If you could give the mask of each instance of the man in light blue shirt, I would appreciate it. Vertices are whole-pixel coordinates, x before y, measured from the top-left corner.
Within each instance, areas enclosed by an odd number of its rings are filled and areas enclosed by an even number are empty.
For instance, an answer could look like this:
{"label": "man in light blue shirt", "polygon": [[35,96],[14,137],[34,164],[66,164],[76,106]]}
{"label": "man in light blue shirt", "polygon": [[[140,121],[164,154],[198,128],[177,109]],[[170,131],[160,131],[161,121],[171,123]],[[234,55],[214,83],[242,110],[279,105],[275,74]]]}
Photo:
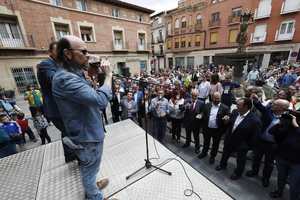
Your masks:
{"label": "man in light blue shirt", "polygon": [[83,183],[88,199],[102,200],[103,197],[99,190],[103,188],[108,184],[108,179],[105,180],[106,184],[101,186],[101,182],[96,183],[96,176],[99,170],[103,151],[104,129],[100,109],[106,108],[108,101],[112,99],[111,81],[112,77],[112,71],[108,61],[101,62],[101,68],[105,75],[104,85],[96,90],[91,87],[84,74],[84,68],[86,71],[89,67],[89,56],[86,45],[80,38],[73,36],[64,36],[57,42],[57,57],[61,64],[54,76],[52,89],[54,98],[57,104],[66,128],[68,134],[68,138],[63,140],[68,146],[74,150],[81,162],[81,170]]}
{"label": "man in light blue shirt", "polygon": [[255,82],[256,78],[260,77],[259,76],[259,72],[257,71],[257,67],[253,67],[253,70],[249,72],[248,76],[248,80],[250,80],[250,84],[251,86],[255,86]]}

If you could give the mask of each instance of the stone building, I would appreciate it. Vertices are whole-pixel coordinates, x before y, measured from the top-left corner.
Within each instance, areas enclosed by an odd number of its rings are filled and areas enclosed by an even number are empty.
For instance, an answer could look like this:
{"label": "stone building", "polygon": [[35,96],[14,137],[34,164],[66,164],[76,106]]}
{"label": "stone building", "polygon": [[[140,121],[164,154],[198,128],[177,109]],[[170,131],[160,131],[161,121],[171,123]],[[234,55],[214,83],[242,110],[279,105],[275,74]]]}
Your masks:
{"label": "stone building", "polygon": [[4,0],[0,2],[0,66],[1,74],[0,85],[7,90],[14,90],[18,93],[23,94],[28,83],[33,83],[37,86],[36,75],[37,64],[42,60],[48,57],[47,51],[49,45],[52,41],[56,41],[62,36],[68,34],[78,36],[84,40],[91,54],[99,55],[103,58],[107,58],[115,67],[114,71],[122,75],[122,68],[128,66],[131,73],[140,72],[140,70],[149,68],[151,55],[150,42],[150,14],[155,11],[118,0]]}
{"label": "stone building", "polygon": [[270,63],[282,60],[296,62],[300,46],[300,35],[295,33],[300,29],[300,23],[296,23],[299,18],[300,4],[300,0],[280,0],[276,1],[268,0],[254,0],[250,1],[246,0],[180,0],[178,3],[178,8],[170,12],[166,16],[166,63],[167,67],[174,65],[185,66],[194,66],[202,64],[216,63],[220,63],[224,60],[215,56],[215,54],[236,52],[238,45],[235,40],[239,31],[239,22],[241,13],[244,13],[247,8],[254,13],[254,23],[249,26],[249,38],[246,44],[246,51],[253,52],[260,52],[254,61],[263,67],[267,67]]}

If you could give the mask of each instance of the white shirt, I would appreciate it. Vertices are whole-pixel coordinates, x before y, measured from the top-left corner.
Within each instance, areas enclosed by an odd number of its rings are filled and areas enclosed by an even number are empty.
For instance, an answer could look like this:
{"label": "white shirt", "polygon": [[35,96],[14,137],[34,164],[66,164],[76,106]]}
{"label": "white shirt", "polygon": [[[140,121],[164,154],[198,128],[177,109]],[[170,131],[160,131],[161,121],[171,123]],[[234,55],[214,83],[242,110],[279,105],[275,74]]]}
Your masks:
{"label": "white shirt", "polygon": [[198,98],[205,98],[207,91],[210,85],[211,84],[207,81],[205,82],[201,82],[201,84],[199,85],[198,94],[199,92]]}
{"label": "white shirt", "polygon": [[244,119],[248,114],[250,111],[250,110],[243,115],[241,116],[240,114],[236,119],[232,130],[232,134],[236,128]]}
{"label": "white shirt", "polygon": [[[118,102],[120,103],[121,102],[120,93],[120,91],[117,95]],[[120,105],[119,107],[119,111],[122,111],[122,107]]]}
{"label": "white shirt", "polygon": [[213,103],[210,111],[210,113],[208,127],[210,128],[214,128],[214,129],[218,128],[218,126],[216,122],[217,116],[218,111],[220,106],[220,102],[216,107]]}
{"label": "white shirt", "polygon": [[134,101],[137,102],[137,93],[138,92],[134,93]]}

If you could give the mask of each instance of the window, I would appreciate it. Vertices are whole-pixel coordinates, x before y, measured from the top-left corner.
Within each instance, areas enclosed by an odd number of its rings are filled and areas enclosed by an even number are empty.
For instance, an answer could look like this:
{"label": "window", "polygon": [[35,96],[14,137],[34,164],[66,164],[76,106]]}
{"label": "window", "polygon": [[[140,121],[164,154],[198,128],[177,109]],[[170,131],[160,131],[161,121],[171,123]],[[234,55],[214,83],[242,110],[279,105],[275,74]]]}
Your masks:
{"label": "window", "polygon": [[171,35],[171,23],[168,23],[168,35]]}
{"label": "window", "polygon": [[151,42],[154,43],[154,36],[152,32],[151,35]]}
{"label": "window", "polygon": [[185,47],[186,39],[185,37],[181,37],[181,46],[182,48]]}
{"label": "window", "polygon": [[145,48],[145,35],[146,34],[142,33],[137,34],[139,35],[138,44],[138,50],[144,50]]}
{"label": "window", "polygon": [[69,35],[69,26],[65,24],[55,24],[56,37],[57,37],[56,39],[58,40],[59,38],[65,35]]}
{"label": "window", "polygon": [[77,0],[76,1],[76,5],[78,10],[85,11],[87,11],[87,5],[85,1]]}
{"label": "window", "polygon": [[17,87],[20,94],[22,94],[28,90],[27,88],[27,84],[30,83],[34,85],[35,87],[39,87],[38,84],[34,71],[33,67],[23,67],[21,68],[11,68],[11,71],[15,81]]}
{"label": "window", "polygon": [[186,17],[183,17],[182,20],[182,28],[186,27]]}
{"label": "window", "polygon": [[163,55],[163,45],[160,45],[160,54]]}
{"label": "window", "polygon": [[158,41],[162,42],[163,41],[162,30],[160,30],[159,33]]}
{"label": "window", "polygon": [[175,38],[175,48],[179,48],[179,38]]}
{"label": "window", "polygon": [[279,33],[280,35],[287,34],[291,34],[295,23],[295,21],[292,21],[288,22],[284,22],[281,24],[280,33]]}
{"label": "window", "polygon": [[25,47],[23,39],[23,35],[22,35],[19,27],[15,18],[1,17],[0,18],[0,36],[2,43],[3,46],[6,47]]}
{"label": "window", "polygon": [[92,28],[88,27],[80,27],[81,35],[81,39],[86,42],[91,42],[93,41],[92,36]]}
{"label": "window", "polygon": [[175,22],[175,29],[179,29],[179,19],[176,19]]}
{"label": "window", "polygon": [[50,0],[50,3],[54,5],[61,6],[62,6],[62,4],[61,0]]}
{"label": "window", "polygon": [[170,49],[171,49],[171,42],[173,41],[169,40],[167,42],[167,48]]}
{"label": "window", "polygon": [[219,13],[214,13],[212,16],[212,26],[216,26],[219,25]]}
{"label": "window", "polygon": [[201,36],[200,35],[196,35],[195,40],[195,46],[200,46],[200,42]]}
{"label": "window", "polygon": [[258,9],[255,10],[255,13],[254,18],[260,18],[269,17],[271,12],[271,0],[261,0],[259,1],[259,5]]}
{"label": "window", "polygon": [[235,8],[234,10],[233,8],[232,17],[231,23],[239,22],[240,20],[241,12],[241,8]]}
{"label": "window", "polygon": [[293,39],[295,29],[294,27],[295,23],[295,19],[291,19],[293,20],[287,20],[282,22],[279,30],[277,30],[276,35],[275,41],[276,40],[289,40]]}
{"label": "window", "polygon": [[282,14],[294,12],[296,12],[300,11],[300,5],[299,7],[300,1],[300,0],[286,0],[286,1],[282,3],[281,15]]}
{"label": "window", "polygon": [[217,44],[217,37],[218,33],[216,32],[212,33],[210,35],[210,45],[213,45]]}
{"label": "window", "polygon": [[192,24],[192,15],[190,15],[189,18],[189,25],[191,28]]}
{"label": "window", "polygon": [[119,10],[114,8],[112,8],[112,16],[115,17],[119,17]]}
{"label": "window", "polygon": [[152,54],[154,54],[154,46],[151,47],[152,51]]}
{"label": "window", "polygon": [[143,22],[143,15],[139,14],[138,15],[138,20],[139,22]]}
{"label": "window", "polygon": [[254,43],[257,42],[264,42],[266,37],[266,32],[267,24],[259,24],[261,25],[256,25],[255,28],[255,30],[253,34],[251,34],[251,38],[250,42]]}
{"label": "window", "polygon": [[239,29],[232,29],[231,31],[230,29],[229,39],[229,43],[236,43],[236,39],[239,31]]}
{"label": "window", "polygon": [[196,29],[201,29],[202,27],[202,17],[200,13],[199,16],[198,14],[196,20],[197,18],[197,23],[196,21],[197,25],[196,23]]}
{"label": "window", "polygon": [[114,30],[114,50],[122,50],[123,48],[123,43],[122,45],[123,41],[122,42],[123,35],[122,37],[123,33],[122,31]]}
{"label": "window", "polygon": [[188,47],[191,47],[191,36],[189,36],[188,39]]}
{"label": "window", "polygon": [[158,25],[161,25],[162,23],[162,18],[160,16],[158,19]]}
{"label": "window", "polygon": [[211,4],[212,2],[212,4],[216,3],[216,0],[212,0]]}

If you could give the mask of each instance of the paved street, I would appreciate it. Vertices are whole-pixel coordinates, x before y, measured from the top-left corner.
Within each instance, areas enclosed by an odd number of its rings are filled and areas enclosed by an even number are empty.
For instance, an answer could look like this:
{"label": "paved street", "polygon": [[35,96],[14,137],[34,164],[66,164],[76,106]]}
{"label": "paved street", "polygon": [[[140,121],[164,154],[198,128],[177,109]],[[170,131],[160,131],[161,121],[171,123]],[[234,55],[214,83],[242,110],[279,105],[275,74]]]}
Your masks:
{"label": "paved street", "polygon": [[[181,148],[185,140],[184,138],[181,139],[180,144],[172,144],[171,139],[171,135],[170,130],[168,127],[165,139],[165,146],[186,161],[203,175],[230,195],[236,199],[248,200],[267,199],[272,199],[268,197],[269,192],[276,188],[276,182],[277,170],[275,166],[274,170],[273,175],[270,180],[270,185],[268,188],[264,188],[261,184],[261,180],[262,176],[260,175],[253,178],[249,178],[244,175],[237,180],[234,181],[229,178],[233,171],[235,167],[235,157],[230,158],[227,169],[217,172],[214,168],[220,162],[223,141],[222,141],[219,149],[220,153],[218,153],[215,163],[211,167],[208,163],[209,156],[199,160],[195,154],[193,145],[186,149]],[[22,97],[15,100],[19,106],[26,115],[26,117],[30,117],[30,113],[28,103],[24,101]],[[47,129],[50,136],[53,141],[60,140],[60,134],[58,130],[53,126],[49,126]],[[25,145],[25,150],[30,149],[41,145],[41,140],[39,139],[37,143],[30,142],[27,135],[26,137],[28,142]],[[112,124],[111,113],[109,108],[107,108],[107,112],[109,124]],[[278,198],[279,200],[288,199],[288,190],[286,187],[285,192],[283,197]],[[251,167],[252,161],[248,160],[245,171],[246,173]],[[36,131],[33,127],[32,121],[30,119],[29,125],[33,130],[38,139],[39,137]],[[182,136],[186,135],[184,129],[182,129]],[[155,142],[151,137],[148,143]],[[200,142],[203,143],[203,139],[201,136]],[[170,124],[167,125],[170,127]]]}

